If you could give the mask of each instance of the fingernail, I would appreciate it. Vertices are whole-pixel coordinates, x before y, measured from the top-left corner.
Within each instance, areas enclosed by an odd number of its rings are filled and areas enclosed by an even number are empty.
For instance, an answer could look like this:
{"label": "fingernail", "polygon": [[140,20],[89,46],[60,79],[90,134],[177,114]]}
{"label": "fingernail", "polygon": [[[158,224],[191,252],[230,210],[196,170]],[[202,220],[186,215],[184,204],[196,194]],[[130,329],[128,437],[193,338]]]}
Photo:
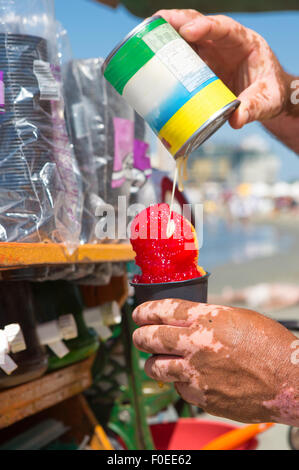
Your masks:
{"label": "fingernail", "polygon": [[192,28],[193,30],[195,24],[193,20],[192,22],[190,22],[186,24],[181,27],[180,31],[184,33],[192,31]]}

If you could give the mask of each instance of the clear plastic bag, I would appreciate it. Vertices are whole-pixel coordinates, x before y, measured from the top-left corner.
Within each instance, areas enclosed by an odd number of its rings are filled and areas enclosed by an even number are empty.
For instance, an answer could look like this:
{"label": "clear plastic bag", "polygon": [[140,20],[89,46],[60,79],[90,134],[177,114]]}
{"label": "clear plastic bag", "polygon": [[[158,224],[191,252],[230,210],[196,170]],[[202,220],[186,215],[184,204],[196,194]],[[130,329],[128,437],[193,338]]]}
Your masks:
{"label": "clear plastic bag", "polygon": [[[129,204],[132,184],[132,173],[134,161],[134,111],[118,93],[114,89],[108,82],[106,82],[108,111],[107,135],[108,147],[108,158],[107,193],[107,200],[114,208],[116,218],[116,222],[119,222],[119,197],[124,197]],[[120,224],[116,224],[116,228],[115,241],[126,238],[126,233],[121,233]]]}
{"label": "clear plastic bag", "polygon": [[106,128],[106,89],[104,85],[104,80],[100,72],[102,63],[102,59],[72,60],[63,67],[64,83],[64,89],[69,130],[71,137],[77,162],[82,175],[83,183],[84,204],[82,222],[82,229],[80,239],[81,243],[93,243],[97,241],[95,230],[97,219],[96,214],[99,206],[104,206],[107,194],[107,151]]}
{"label": "clear plastic bag", "polygon": [[135,112],[135,125],[134,148],[134,154],[132,176],[131,195],[132,193],[131,203],[135,203],[135,196],[146,184],[148,179],[152,173],[151,162],[149,154],[149,150],[150,146],[147,137],[147,126],[148,126],[143,118]]}
{"label": "clear plastic bag", "polygon": [[101,286],[108,285],[111,279],[112,275],[112,263],[108,262],[104,263],[96,264],[93,265],[93,270],[91,274],[77,281],[79,285],[94,286]]}
{"label": "clear plastic bag", "polygon": [[92,264],[87,264],[83,263],[85,264],[77,264],[71,265],[72,269],[62,277],[59,279],[62,279],[72,281],[78,281],[92,274],[94,270],[94,265]]}
{"label": "clear plastic bag", "polygon": [[95,270],[95,264],[68,264],[66,265],[56,265],[37,267],[33,267],[21,269],[11,270],[1,272],[0,279],[10,281],[26,281],[40,282],[62,280],[66,280],[77,281],[93,274]]}
{"label": "clear plastic bag", "polygon": [[118,277],[123,276],[126,272],[126,264],[122,262],[117,262],[119,263],[112,263],[112,277]]}
{"label": "clear plastic bag", "polygon": [[78,246],[81,228],[82,202],[81,177],[72,152],[66,130],[60,68],[56,39],[56,26],[54,14],[54,2],[50,0],[0,0],[0,92],[0,162],[0,242],[38,242],[51,241],[65,244],[70,253]]}
{"label": "clear plastic bag", "polygon": [[[51,43],[56,34],[55,13],[55,7],[54,0],[0,0],[0,33],[9,33],[25,35],[32,35],[42,37]],[[56,61],[56,48],[54,45],[54,56]]]}

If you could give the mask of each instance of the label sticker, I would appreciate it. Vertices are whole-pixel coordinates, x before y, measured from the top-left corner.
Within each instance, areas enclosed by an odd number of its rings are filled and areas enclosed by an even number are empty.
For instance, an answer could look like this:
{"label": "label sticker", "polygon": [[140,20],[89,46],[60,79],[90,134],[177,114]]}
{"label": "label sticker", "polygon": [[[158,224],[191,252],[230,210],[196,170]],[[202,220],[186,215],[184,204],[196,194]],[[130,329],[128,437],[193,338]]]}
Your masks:
{"label": "label sticker", "polygon": [[148,33],[143,37],[143,41],[147,44],[154,53],[156,53],[166,45],[172,41],[177,39],[181,39],[180,35],[168,24],[166,23],[157,27],[153,30]]}
{"label": "label sticker", "polygon": [[59,101],[60,99],[60,84],[56,80],[52,72],[50,63],[40,60],[34,60],[34,73],[38,81],[40,92],[40,100]]}
{"label": "label sticker", "polygon": [[143,41],[149,46],[161,61],[185,87],[190,93],[207,81],[216,77],[206,64],[190,46],[178,34],[170,25],[166,24],[159,26],[143,37]]}
{"label": "label sticker", "polygon": [[84,104],[82,103],[76,103],[72,105],[72,112],[73,120],[75,135],[78,140],[88,135],[88,127],[86,122],[85,115]]}
{"label": "label sticker", "polygon": [[113,188],[117,188],[122,186],[126,180],[130,180],[132,176],[134,143],[134,123],[129,120],[121,118],[113,118],[114,130],[114,164],[111,187]]}
{"label": "label sticker", "polygon": [[60,316],[58,319],[59,326],[62,332],[63,338],[66,340],[75,339],[78,335],[77,325],[75,321],[74,317],[71,313],[66,315]]}
{"label": "label sticker", "polygon": [[149,156],[148,155],[149,144],[147,142],[136,139],[135,138],[134,145],[134,168],[141,171],[148,178],[152,174],[151,161]]}

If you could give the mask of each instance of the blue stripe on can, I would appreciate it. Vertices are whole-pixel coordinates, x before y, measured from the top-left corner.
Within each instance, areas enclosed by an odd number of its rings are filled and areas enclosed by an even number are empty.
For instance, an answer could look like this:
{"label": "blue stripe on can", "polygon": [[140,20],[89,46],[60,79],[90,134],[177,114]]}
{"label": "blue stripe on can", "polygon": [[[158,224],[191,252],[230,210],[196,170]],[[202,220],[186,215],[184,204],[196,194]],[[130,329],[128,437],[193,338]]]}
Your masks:
{"label": "blue stripe on can", "polygon": [[191,93],[179,82],[177,86],[166,100],[159,104],[159,108],[153,111],[144,117],[148,124],[158,133],[162,128],[179,109],[195,95],[201,90],[211,83],[220,79],[216,76],[209,79],[198,87]]}

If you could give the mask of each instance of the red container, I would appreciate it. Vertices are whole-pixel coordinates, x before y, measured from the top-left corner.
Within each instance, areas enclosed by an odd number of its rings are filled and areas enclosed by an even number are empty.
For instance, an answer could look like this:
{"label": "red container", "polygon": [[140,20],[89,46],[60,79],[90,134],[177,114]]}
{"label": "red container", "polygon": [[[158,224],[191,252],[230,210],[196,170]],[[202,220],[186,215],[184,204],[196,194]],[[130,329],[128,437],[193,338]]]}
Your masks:
{"label": "red container", "polygon": [[[192,418],[181,418],[176,422],[158,424],[151,426],[151,430],[156,450],[199,450],[217,437],[230,431],[237,429],[237,427],[223,422],[211,421]],[[257,448],[258,442],[256,438],[253,438],[235,450],[254,450]]]}

